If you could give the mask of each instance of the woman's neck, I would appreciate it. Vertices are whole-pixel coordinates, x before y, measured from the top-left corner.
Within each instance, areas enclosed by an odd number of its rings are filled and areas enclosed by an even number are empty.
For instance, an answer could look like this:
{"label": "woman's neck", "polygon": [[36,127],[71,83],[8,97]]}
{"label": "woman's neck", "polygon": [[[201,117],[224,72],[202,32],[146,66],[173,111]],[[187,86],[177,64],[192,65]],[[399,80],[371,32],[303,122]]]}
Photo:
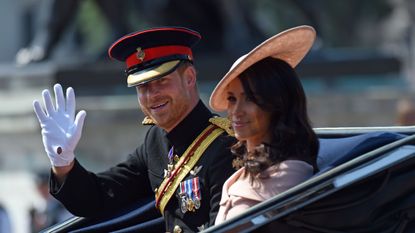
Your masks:
{"label": "woman's neck", "polygon": [[269,143],[268,140],[256,140],[258,141],[247,140],[246,143],[247,153],[252,152],[258,147],[265,143]]}
{"label": "woman's neck", "polygon": [[270,144],[271,140],[271,136],[269,133],[256,137],[252,137],[247,139],[246,142],[247,151],[250,152],[251,152],[257,147],[264,143],[266,143]]}
{"label": "woman's neck", "polygon": [[249,140],[247,141],[246,142],[247,151],[248,153],[254,151],[254,149],[260,145],[261,145],[261,142],[253,142]]}

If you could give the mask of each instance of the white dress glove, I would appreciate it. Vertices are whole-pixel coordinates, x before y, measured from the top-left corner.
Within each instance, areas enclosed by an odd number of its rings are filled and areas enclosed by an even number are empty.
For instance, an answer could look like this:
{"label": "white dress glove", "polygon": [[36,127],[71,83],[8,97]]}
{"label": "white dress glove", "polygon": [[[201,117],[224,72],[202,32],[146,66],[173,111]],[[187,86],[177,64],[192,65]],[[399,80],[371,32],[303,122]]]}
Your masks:
{"label": "white dress glove", "polygon": [[56,167],[68,166],[74,159],[74,150],[81,136],[84,120],[87,112],[83,111],[78,112],[75,119],[75,96],[74,91],[70,86],[66,92],[66,101],[65,99],[61,84],[55,84],[54,88],[56,103],[56,108],[54,107],[49,90],[44,90],[42,93],[45,109],[43,110],[40,104],[36,99],[33,103],[34,110],[40,123],[43,142],[46,152],[52,165]]}

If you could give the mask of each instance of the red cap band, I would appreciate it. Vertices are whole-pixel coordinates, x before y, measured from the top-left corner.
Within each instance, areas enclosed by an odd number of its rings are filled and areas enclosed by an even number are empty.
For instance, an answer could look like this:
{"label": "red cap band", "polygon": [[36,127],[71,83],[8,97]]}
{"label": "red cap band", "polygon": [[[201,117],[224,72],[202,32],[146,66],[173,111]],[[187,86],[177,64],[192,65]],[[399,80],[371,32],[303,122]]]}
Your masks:
{"label": "red cap band", "polygon": [[185,55],[189,55],[189,59],[192,59],[192,52],[190,48],[185,46],[161,46],[159,47],[155,47],[142,50],[138,48],[136,52],[129,56],[126,60],[127,68],[129,68],[135,65],[148,61],[155,59],[164,57],[177,54]]}

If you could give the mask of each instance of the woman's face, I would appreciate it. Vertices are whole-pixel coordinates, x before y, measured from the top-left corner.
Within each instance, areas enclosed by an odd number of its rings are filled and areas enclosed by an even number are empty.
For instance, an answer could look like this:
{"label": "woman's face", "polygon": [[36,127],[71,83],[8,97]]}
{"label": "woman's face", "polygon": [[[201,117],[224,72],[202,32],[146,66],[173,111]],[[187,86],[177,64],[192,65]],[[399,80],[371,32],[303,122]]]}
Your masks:
{"label": "woman's face", "polygon": [[271,136],[270,131],[271,113],[263,110],[255,103],[246,96],[241,82],[239,78],[235,78],[228,86],[226,91],[227,95],[227,100],[228,108],[227,106],[228,115],[231,121],[233,129],[234,129],[236,138],[241,141],[246,140],[248,152],[249,151],[264,142],[270,142]]}

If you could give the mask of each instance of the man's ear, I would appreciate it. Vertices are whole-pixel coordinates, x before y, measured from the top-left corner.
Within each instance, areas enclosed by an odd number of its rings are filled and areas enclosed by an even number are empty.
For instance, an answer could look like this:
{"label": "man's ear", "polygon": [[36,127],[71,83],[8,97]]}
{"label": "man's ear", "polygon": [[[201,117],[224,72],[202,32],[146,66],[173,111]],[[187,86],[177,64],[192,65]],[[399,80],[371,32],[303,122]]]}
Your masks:
{"label": "man's ear", "polygon": [[194,67],[193,66],[187,66],[183,74],[184,74],[185,80],[185,81],[187,85],[192,87],[196,85],[196,71]]}

